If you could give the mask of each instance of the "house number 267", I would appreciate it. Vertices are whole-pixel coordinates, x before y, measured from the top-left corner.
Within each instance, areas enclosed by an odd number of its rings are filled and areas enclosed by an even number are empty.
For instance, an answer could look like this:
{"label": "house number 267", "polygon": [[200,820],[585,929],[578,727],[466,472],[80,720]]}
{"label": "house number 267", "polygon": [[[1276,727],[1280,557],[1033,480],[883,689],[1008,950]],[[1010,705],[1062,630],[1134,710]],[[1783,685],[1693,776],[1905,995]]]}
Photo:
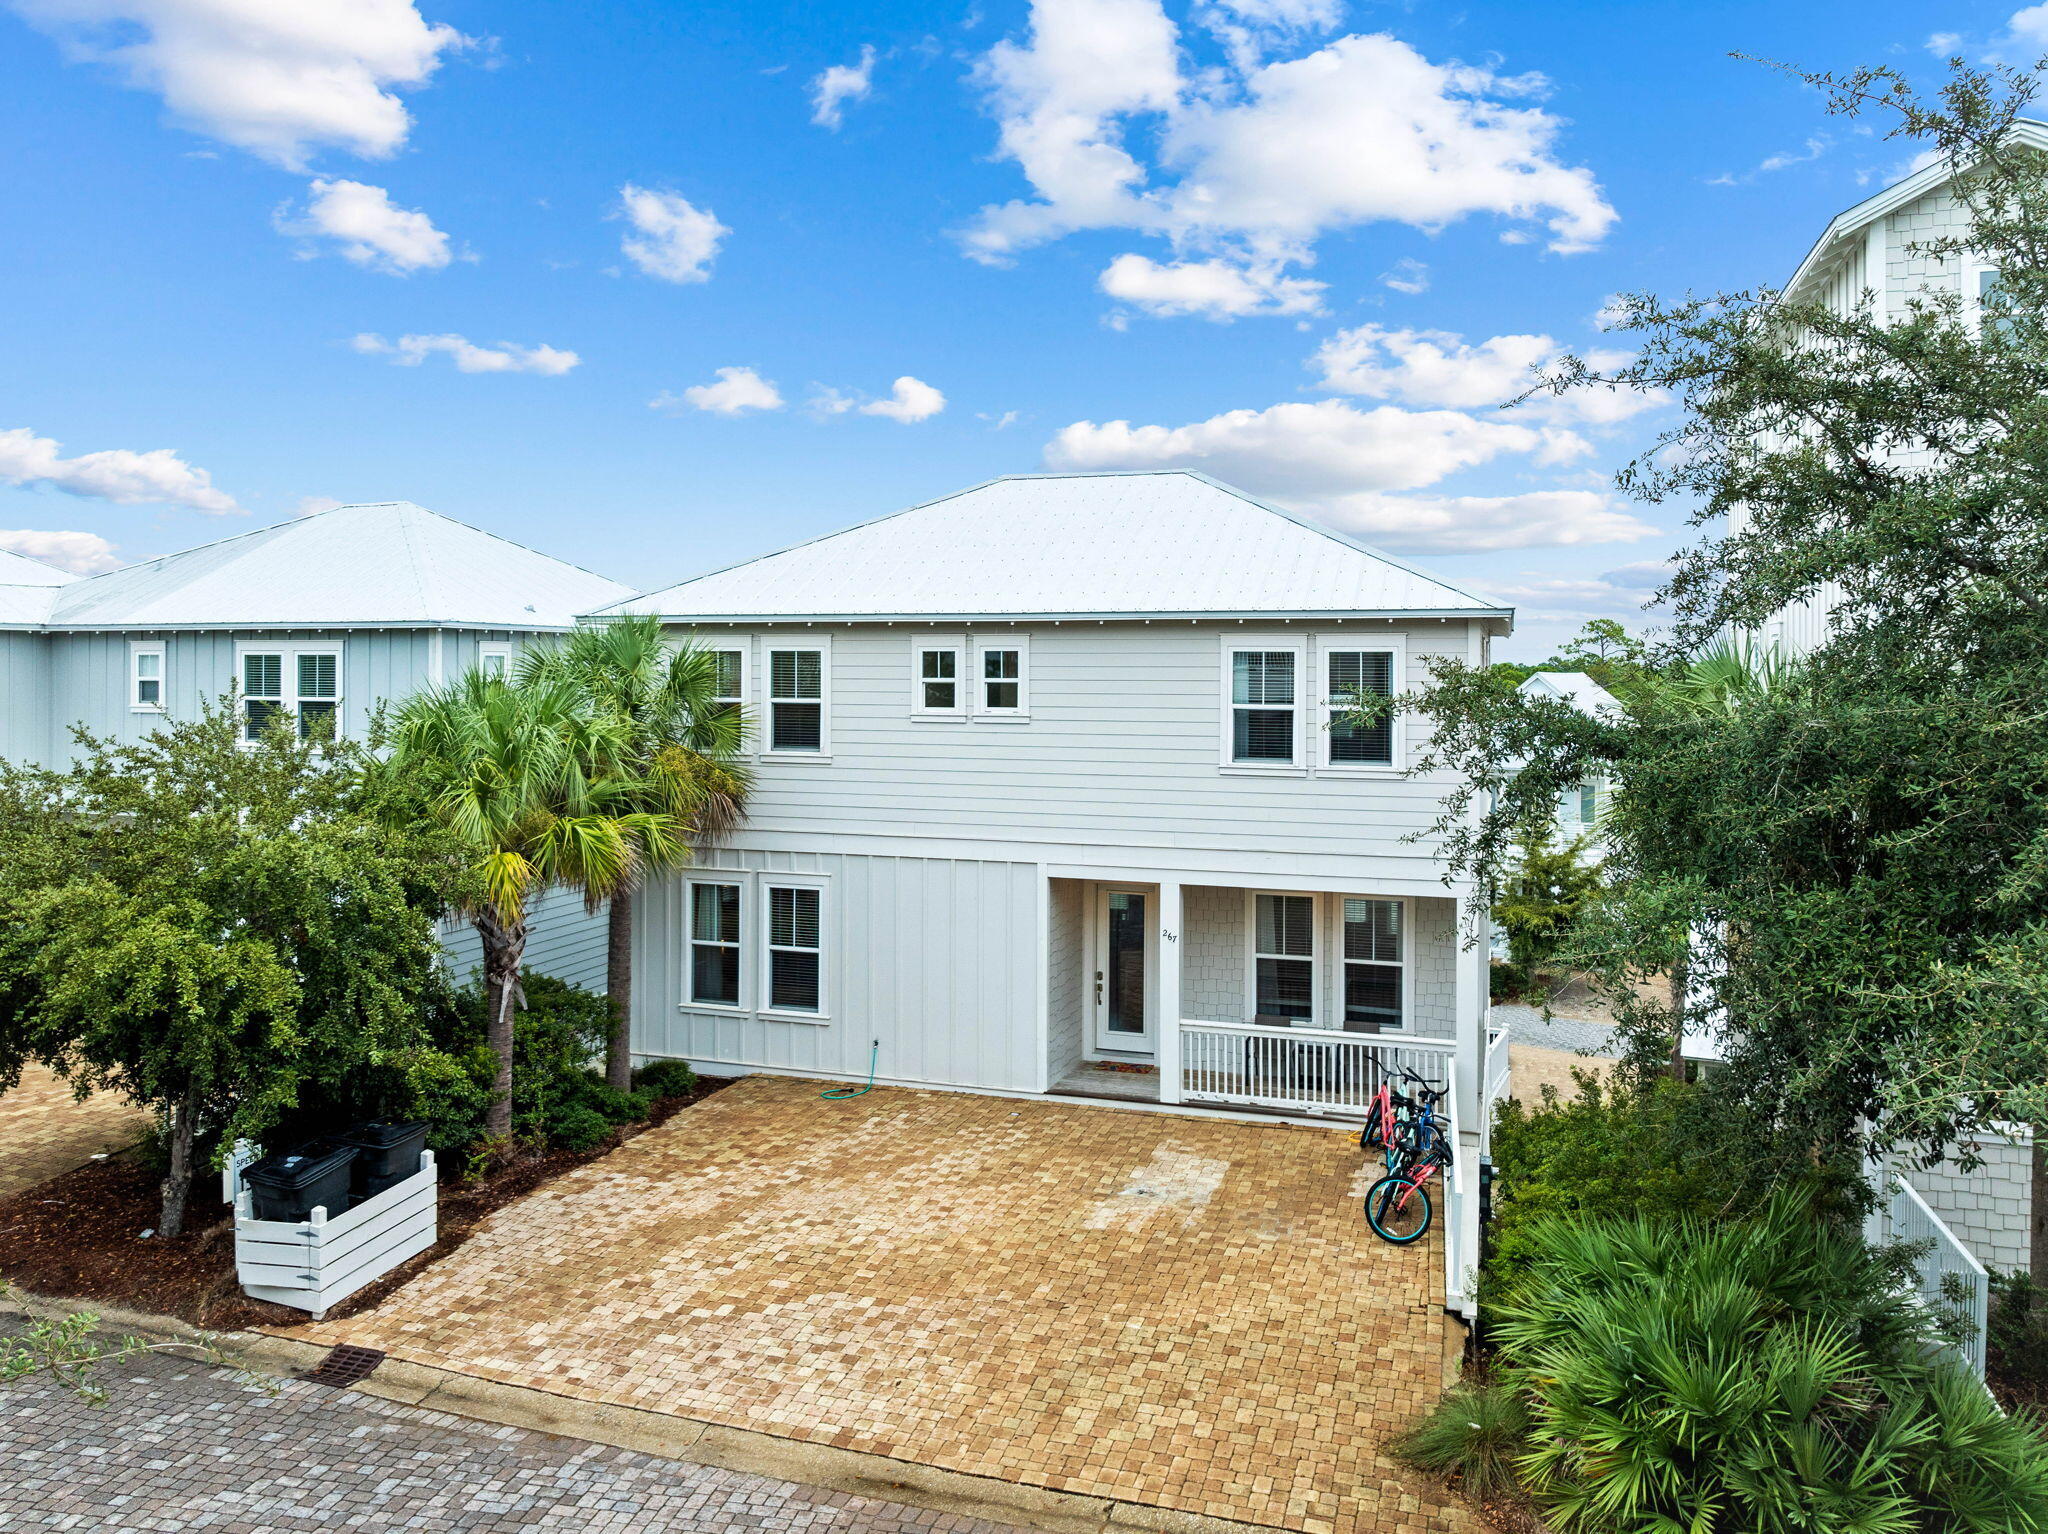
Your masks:
{"label": "house number 267", "polygon": [[1162,928],[1160,935],[1164,941],[1177,943],[1178,939],[1176,933],[1169,929]]}

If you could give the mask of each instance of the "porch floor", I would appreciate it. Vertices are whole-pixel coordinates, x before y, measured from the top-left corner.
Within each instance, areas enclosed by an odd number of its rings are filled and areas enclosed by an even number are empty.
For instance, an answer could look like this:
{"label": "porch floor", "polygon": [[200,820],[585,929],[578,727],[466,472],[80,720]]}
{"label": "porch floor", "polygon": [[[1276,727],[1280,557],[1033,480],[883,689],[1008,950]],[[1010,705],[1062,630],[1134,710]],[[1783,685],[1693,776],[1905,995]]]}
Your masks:
{"label": "porch floor", "polygon": [[359,1344],[468,1375],[1091,1496],[1320,1534],[1484,1534],[1480,1519],[1447,1491],[1394,1462],[1385,1445],[1442,1393],[1449,1343],[1437,1236],[1412,1249],[1374,1241],[1359,1215],[1360,1155],[1338,1131],[886,1087],[845,1102],[821,1102],[817,1082],[751,1076],[489,1217],[467,1242],[363,1314],[289,1329],[310,1341]]}
{"label": "porch floor", "polygon": [[1056,1095],[1100,1098],[1113,1100],[1155,1103],[1160,1102],[1160,1077],[1156,1069],[1136,1071],[1110,1069],[1104,1062],[1085,1062],[1054,1083],[1051,1092]]}

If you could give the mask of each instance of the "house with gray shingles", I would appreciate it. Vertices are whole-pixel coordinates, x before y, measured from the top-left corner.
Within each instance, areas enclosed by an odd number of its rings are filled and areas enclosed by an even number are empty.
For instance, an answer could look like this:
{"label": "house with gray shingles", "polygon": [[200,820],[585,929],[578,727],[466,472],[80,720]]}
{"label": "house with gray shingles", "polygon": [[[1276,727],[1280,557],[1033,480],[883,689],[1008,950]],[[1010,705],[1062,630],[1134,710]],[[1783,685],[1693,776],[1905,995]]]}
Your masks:
{"label": "house with gray shingles", "polygon": [[[78,578],[17,555],[0,553],[0,756],[55,766],[71,759],[73,726],[119,741],[139,741],[161,723],[234,693],[248,731],[284,716],[298,729],[361,736],[377,708],[476,667],[507,668],[522,650],[570,630],[579,612],[630,595],[630,588],[404,501],[342,506],[100,574]],[[603,922],[586,917],[576,896],[553,891],[540,903],[529,965],[597,990],[604,986]],[[475,964],[475,934],[465,927],[451,933],[449,945],[460,970]]]}
{"label": "house with gray shingles", "polygon": [[684,1058],[712,1073],[771,1071],[819,1078],[1103,1100],[1139,1110],[1271,1114],[1306,1122],[1356,1121],[1384,1075],[1403,1066],[1451,1089],[1459,1151],[1444,1223],[1449,1303],[1470,1307],[1487,985],[1485,913],[1470,886],[1450,878],[1432,830],[1446,782],[1411,773],[1425,725],[1400,711],[1358,723],[1358,698],[1398,699],[1439,655],[1481,663],[1512,610],[1193,472],[1011,476],[599,611],[594,617],[646,612],[718,655],[726,698],[750,716],[755,789],[743,829],[641,894],[635,931],[632,1033],[639,1058]]}

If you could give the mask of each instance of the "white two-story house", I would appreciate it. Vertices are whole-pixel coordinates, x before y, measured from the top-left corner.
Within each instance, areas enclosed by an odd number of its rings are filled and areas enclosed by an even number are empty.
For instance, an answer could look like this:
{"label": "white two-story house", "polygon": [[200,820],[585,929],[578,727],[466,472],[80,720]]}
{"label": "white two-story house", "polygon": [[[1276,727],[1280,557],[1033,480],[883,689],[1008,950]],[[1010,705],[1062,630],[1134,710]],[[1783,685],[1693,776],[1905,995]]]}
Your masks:
{"label": "white two-story house", "polygon": [[[1451,1088],[1460,1132],[1459,1185],[1475,1188],[1487,957],[1483,918],[1429,836],[1445,784],[1410,772],[1424,727],[1398,712],[1368,725],[1353,720],[1354,699],[1404,693],[1437,655],[1481,662],[1512,611],[1193,472],[1010,476],[597,613],[652,613],[721,656],[727,696],[750,715],[757,786],[744,830],[645,892],[636,931],[633,1038],[642,1057],[683,1057],[712,1072],[767,1070],[826,1078],[1099,1099],[1135,1108],[1356,1119],[1384,1072],[1403,1066]],[[1477,1198],[1452,1198],[1447,1298],[1467,1304]]]}

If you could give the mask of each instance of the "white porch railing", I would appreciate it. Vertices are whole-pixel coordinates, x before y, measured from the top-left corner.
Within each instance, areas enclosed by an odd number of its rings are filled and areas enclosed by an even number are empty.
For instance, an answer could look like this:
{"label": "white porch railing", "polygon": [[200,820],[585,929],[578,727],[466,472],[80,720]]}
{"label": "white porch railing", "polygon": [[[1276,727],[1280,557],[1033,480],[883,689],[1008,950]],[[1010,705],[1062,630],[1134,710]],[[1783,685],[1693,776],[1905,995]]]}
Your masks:
{"label": "white porch railing", "polygon": [[1914,1286],[1920,1300],[1931,1308],[1953,1308],[1954,1302],[1947,1291],[1952,1278],[1962,1291],[1962,1308],[1972,1327],[1972,1336],[1954,1352],[1981,1379],[1985,1369],[1985,1341],[1989,1302],[1989,1279],[1985,1268],[1904,1178],[1892,1173],[1866,1223],[1866,1238],[1875,1244],[1906,1242],[1925,1247],[1914,1259]]}
{"label": "white porch railing", "polygon": [[1512,1076],[1509,1035],[1506,1029],[1489,1025],[1487,1029],[1487,1047],[1483,1069],[1479,1129],[1482,1153],[1490,1154],[1491,1131],[1495,1105],[1509,1090]]}

